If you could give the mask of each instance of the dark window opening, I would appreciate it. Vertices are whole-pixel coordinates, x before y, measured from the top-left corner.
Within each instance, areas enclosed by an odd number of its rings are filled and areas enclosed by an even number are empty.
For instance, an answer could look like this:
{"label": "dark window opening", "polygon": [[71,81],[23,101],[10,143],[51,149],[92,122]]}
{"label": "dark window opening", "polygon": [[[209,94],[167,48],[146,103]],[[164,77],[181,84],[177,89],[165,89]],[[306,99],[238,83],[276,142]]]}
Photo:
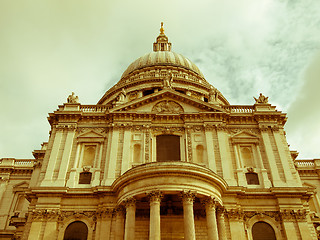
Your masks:
{"label": "dark window opening", "polygon": [[149,89],[151,90],[147,90],[143,91],[143,96],[146,96],[151,94],[154,93],[154,89]]}
{"label": "dark window opening", "polygon": [[86,224],[80,221],[76,221],[68,225],[68,227],[66,228],[63,240],[87,240],[88,232],[88,228]]}
{"label": "dark window opening", "polygon": [[80,172],[79,179],[79,184],[89,184],[91,183],[92,173],[90,172],[82,172],[81,174]]}
{"label": "dark window opening", "polygon": [[208,102],[208,98],[204,97],[204,102]]}
{"label": "dark window opening", "polygon": [[252,234],[253,240],[276,240],[276,238],[274,230],[268,223],[260,221],[260,222],[255,223],[252,228]]}
{"label": "dark window opening", "polygon": [[259,185],[259,181],[258,174],[256,173],[246,173],[246,178],[248,186],[249,185]]}
{"label": "dark window opening", "polygon": [[156,140],[157,154],[157,161],[161,162],[172,161],[179,161],[181,160],[180,153],[180,138],[179,136],[171,135],[159,135],[161,136],[157,136]]}

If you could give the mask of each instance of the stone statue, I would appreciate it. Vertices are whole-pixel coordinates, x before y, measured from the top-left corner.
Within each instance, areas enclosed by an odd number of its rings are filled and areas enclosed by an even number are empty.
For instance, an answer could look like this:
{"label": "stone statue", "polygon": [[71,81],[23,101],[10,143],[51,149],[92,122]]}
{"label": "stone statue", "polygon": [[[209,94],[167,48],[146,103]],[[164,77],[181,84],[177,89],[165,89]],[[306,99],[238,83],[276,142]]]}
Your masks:
{"label": "stone statue", "polygon": [[255,104],[267,104],[268,102],[268,97],[265,97],[261,92],[258,98],[253,97],[255,100],[256,101]]}
{"label": "stone statue", "polygon": [[125,102],[126,96],[126,92],[124,88],[122,88],[121,93],[120,92],[118,102]]}
{"label": "stone statue", "polygon": [[169,76],[167,76],[164,80],[164,84],[163,82],[164,88],[167,88],[172,89],[173,77],[173,75],[171,71],[169,71]]}
{"label": "stone statue", "polygon": [[210,87],[209,96],[209,102],[216,102],[218,98],[218,94],[217,89],[212,86]]}
{"label": "stone statue", "polygon": [[79,101],[79,100],[78,96],[75,96],[73,91],[71,96],[70,94],[67,99],[67,103],[78,103]]}

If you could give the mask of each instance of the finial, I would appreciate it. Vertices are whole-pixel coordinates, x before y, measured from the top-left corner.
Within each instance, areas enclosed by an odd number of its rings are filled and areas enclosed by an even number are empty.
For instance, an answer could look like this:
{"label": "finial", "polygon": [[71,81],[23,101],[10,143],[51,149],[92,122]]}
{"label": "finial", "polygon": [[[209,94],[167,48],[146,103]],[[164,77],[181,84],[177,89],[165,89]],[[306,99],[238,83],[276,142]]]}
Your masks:
{"label": "finial", "polygon": [[161,22],[160,34],[164,34],[163,22]]}

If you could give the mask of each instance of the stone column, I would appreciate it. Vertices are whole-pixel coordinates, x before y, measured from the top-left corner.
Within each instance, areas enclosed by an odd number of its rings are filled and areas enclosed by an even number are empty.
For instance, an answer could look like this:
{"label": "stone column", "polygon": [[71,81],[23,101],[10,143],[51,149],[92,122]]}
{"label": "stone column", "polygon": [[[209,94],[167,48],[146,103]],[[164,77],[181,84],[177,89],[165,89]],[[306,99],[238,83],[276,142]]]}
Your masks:
{"label": "stone column", "polygon": [[194,221],[193,202],[195,197],[195,193],[190,192],[192,191],[187,191],[182,193],[183,206],[184,220],[184,234],[185,240],[195,240],[195,230]]}
{"label": "stone column", "polygon": [[154,192],[148,193],[148,195],[150,199],[150,218],[149,235],[149,239],[152,240],[161,240],[160,217],[160,204],[162,196],[161,192],[157,191],[152,191]]}
{"label": "stone column", "polygon": [[218,207],[217,210],[217,215],[218,229],[219,239],[221,240],[223,240],[227,239],[226,233],[226,229],[224,215],[224,208],[222,207]]}
{"label": "stone column", "polygon": [[126,240],[130,240],[134,239],[135,233],[135,213],[136,207],[135,205],[136,201],[134,198],[130,198],[126,200],[125,199],[124,205],[125,203],[126,211],[125,230],[125,235],[124,239]]}
{"label": "stone column", "polygon": [[214,198],[215,197],[208,197],[202,201],[205,206],[207,223],[208,239],[209,240],[219,240],[218,233],[217,221],[216,214],[216,202]]}
{"label": "stone column", "polygon": [[124,211],[123,207],[120,206],[115,209],[116,216],[115,231],[115,240],[123,240],[124,238]]}

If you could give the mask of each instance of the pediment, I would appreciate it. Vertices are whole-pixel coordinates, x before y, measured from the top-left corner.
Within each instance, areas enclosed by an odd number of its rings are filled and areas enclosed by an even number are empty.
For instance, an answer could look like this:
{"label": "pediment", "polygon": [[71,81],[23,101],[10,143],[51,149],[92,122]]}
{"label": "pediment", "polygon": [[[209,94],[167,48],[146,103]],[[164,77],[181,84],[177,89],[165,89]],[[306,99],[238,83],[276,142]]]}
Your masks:
{"label": "pediment", "polygon": [[259,141],[259,137],[255,134],[251,132],[244,130],[243,130],[231,136],[232,142],[237,143],[255,143]]}
{"label": "pediment", "polygon": [[29,187],[29,183],[25,181],[24,181],[22,182],[21,182],[13,186],[13,191],[16,192],[18,191],[22,191],[28,188]]}
{"label": "pediment", "polygon": [[103,142],[105,137],[105,136],[99,133],[92,130],[85,132],[79,135],[77,139],[78,142]]}
{"label": "pediment", "polygon": [[88,131],[83,133],[78,136],[78,138],[101,138],[105,137],[103,135],[92,130],[90,131]]}
{"label": "pediment", "polygon": [[156,93],[135,100],[110,109],[110,112],[119,112],[124,111],[128,112],[164,114],[173,114],[188,113],[211,112],[221,112],[224,110],[216,105],[211,104],[187,95],[177,92],[173,90],[163,90]]}

